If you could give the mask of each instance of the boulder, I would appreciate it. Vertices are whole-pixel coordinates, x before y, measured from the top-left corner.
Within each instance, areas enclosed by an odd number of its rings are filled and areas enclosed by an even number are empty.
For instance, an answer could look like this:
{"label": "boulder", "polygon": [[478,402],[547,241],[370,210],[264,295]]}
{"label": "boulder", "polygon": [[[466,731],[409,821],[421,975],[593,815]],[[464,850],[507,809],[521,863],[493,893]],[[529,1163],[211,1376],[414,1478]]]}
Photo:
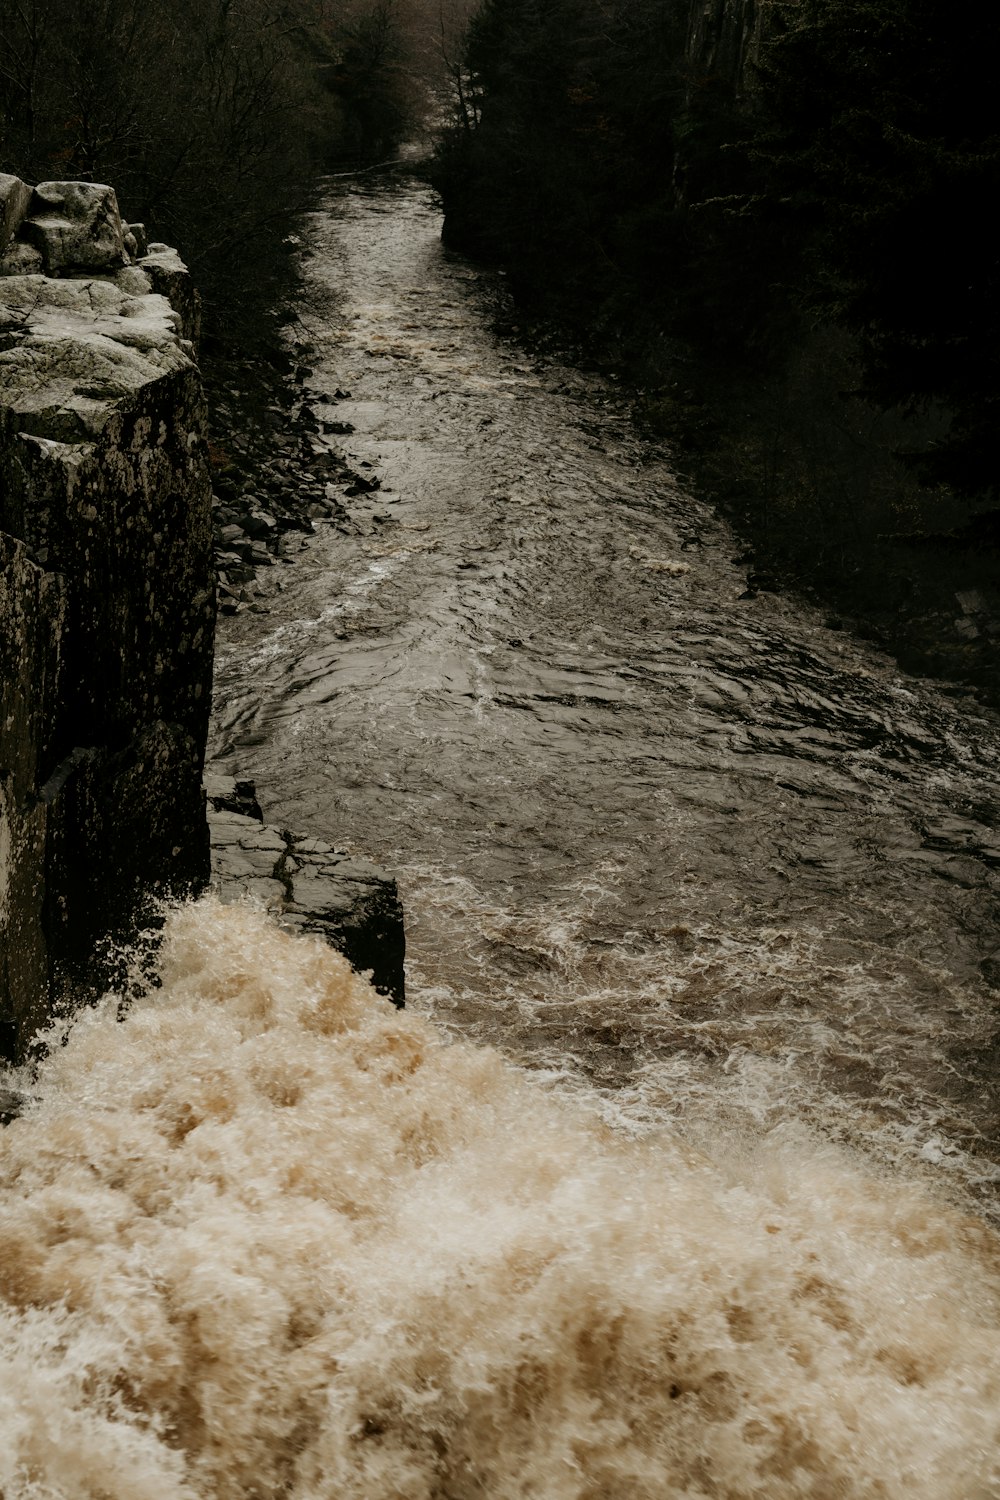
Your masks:
{"label": "boulder", "polygon": [[0,173],[0,257],[4,254],[10,242],[19,230],[31,204],[32,190],[18,178],[8,174]]}
{"label": "boulder", "polygon": [[0,1125],[7,1125],[20,1116],[26,1103],[24,1096],[5,1087],[0,1087]]}
{"label": "boulder", "polygon": [[41,252],[48,275],[57,276],[75,270],[110,273],[127,264],[129,259],[125,244],[124,231],[114,190],[106,184],[67,182],[44,182],[35,188],[29,214],[21,229],[21,237]]}
{"label": "boulder", "polygon": [[0,286],[0,397],[18,431],[71,444],[96,440],[115,411],[115,402],[133,397],[163,376],[187,374],[197,382],[192,357],[181,345],[177,315],[165,297],[149,293],[145,277],[129,291],[110,281],[86,281],[33,276],[8,277]]}

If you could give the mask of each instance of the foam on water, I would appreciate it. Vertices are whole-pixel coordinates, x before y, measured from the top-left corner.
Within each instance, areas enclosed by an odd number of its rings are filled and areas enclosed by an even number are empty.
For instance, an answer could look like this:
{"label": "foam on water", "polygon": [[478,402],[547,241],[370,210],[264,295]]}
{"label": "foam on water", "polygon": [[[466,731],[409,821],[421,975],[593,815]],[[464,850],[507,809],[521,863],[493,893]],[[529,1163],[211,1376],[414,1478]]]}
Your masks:
{"label": "foam on water", "polygon": [[877,1177],[821,1147],[696,1151],[664,1133],[629,1141],[483,1047],[447,1043],[428,1020],[396,1012],[317,942],[285,936],[258,914],[205,900],[170,917],[160,980],[119,1022],[116,998],[82,1016],[42,1067],[30,1113],[4,1131],[0,1159],[0,1491],[6,1500],[228,1500],[234,1497],[609,1500],[674,1497],[897,1497],[908,1500],[980,1500],[1000,1494],[1000,1242],[975,1216],[935,1202],[922,1188]]}

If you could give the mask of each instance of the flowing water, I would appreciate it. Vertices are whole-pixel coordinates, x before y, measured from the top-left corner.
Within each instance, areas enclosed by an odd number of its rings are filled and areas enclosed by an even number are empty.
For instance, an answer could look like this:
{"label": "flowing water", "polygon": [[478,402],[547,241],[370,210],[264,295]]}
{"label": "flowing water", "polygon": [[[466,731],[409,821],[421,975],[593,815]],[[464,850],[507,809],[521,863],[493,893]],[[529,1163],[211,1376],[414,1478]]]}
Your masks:
{"label": "flowing water", "polygon": [[912,679],[795,600],[747,592],[733,539],[632,423],[628,401],[606,380],[518,342],[500,279],[442,250],[431,196],[407,177],[331,188],[327,209],[309,221],[305,325],[320,415],[354,425],[347,449],[382,481],[276,576],[269,611],[226,620],[219,649],[214,752],[218,767],[254,776],[269,819],[376,855],[398,874],[409,924],[408,1011],[398,1014],[319,943],[281,933],[261,914],[204,900],[169,917],[156,988],[85,1012],[29,1081],[34,1103],[0,1138],[0,1497],[15,1500],[978,1500],[1000,1498],[1000,1144],[994,1011],[1000,972],[1000,806],[994,778],[1000,725],[961,697]]}
{"label": "flowing water", "polygon": [[289,570],[270,614],[226,623],[217,670],[215,751],[222,767],[255,776],[270,818],[375,853],[399,876],[409,921],[411,1003],[449,1025],[604,1097],[606,1110],[631,1122],[735,1119],[741,1129],[806,1118],[887,1151],[947,1162],[988,1193],[997,1183],[995,996],[983,976],[1000,979],[998,723],[909,678],[796,602],[747,592],[732,536],[678,481],[668,456],[635,431],[627,403],[609,382],[523,348],[496,326],[508,313],[499,279],[441,248],[439,216],[428,192],[407,179],[332,192],[329,209],[311,220],[304,330],[314,344],[312,385],[321,415],[355,426],[346,450],[383,482],[381,490],[353,502],[350,535],[329,528]]}

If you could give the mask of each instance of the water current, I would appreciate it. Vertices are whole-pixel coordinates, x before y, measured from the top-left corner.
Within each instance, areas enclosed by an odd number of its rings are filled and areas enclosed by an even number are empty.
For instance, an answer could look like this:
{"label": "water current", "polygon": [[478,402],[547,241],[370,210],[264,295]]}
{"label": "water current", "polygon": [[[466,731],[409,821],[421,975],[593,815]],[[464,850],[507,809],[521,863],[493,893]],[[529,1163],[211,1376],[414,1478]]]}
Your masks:
{"label": "water current", "polygon": [[338,185],[304,230],[312,399],[382,488],[352,499],[349,523],[324,523],[289,567],[274,567],[268,611],[229,618],[219,644],[214,755],[219,767],[254,776],[269,819],[376,855],[398,874],[408,918],[408,1010],[397,1013],[319,941],[281,933],[263,913],[204,899],[169,915],[156,984],[104,1000],[59,1033],[27,1088],[30,1106],[0,1137],[0,1497],[18,1500],[1000,1500],[1000,1265],[995,1004],[1000,965],[998,723],[960,695],[909,678],[796,599],[747,593],[733,538],[634,424],[628,400],[604,378],[518,340],[501,279],[441,249],[436,205],[421,183],[405,177]]}
{"label": "water current", "polygon": [[795,600],[748,592],[732,535],[678,481],[669,456],[639,434],[615,385],[497,333],[510,314],[499,279],[441,248],[439,214],[428,191],[407,178],[339,189],[309,225],[305,325],[319,414],[355,427],[346,449],[383,487],[352,506],[352,525],[325,531],[293,565],[268,617],[249,615],[224,625],[216,685],[216,754],[223,767],[255,776],[270,818],[374,853],[399,875],[409,921],[411,1003],[458,1031],[604,1095],[609,1112],[632,1123],[729,1119],[746,1129],[806,1118],[835,1134],[952,1167],[989,1194],[997,1183],[996,989],[1000,974],[1000,800],[997,720],[907,676]]}

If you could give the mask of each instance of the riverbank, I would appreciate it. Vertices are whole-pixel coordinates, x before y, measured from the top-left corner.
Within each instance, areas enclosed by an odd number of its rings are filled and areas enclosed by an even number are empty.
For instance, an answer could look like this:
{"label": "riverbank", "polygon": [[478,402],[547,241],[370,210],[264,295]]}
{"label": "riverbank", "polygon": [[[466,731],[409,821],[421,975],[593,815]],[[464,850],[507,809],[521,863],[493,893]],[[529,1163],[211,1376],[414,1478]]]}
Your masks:
{"label": "riverbank", "polygon": [[850,356],[836,336],[818,336],[780,369],[761,378],[728,369],[688,351],[660,360],[640,356],[636,394],[645,422],[672,445],[687,481],[728,519],[744,541],[749,597],[761,591],[797,591],[827,613],[831,628],[848,630],[890,652],[906,672],[939,679],[948,691],[970,690],[984,705],[1000,708],[1000,513],[983,507],[978,512],[946,491],[927,491],[896,455],[913,433],[905,413],[879,413],[851,392]]}
{"label": "riverbank", "polygon": [[583,366],[613,380],[651,440],[667,444],[682,482],[727,520],[739,537],[739,562],[747,568],[745,599],[764,593],[796,593],[824,612],[830,629],[846,631],[889,652],[907,673],[937,679],[947,692],[969,693],[986,706],[1000,709],[1000,512],[921,485],[899,455],[915,442],[914,421],[902,412],[880,413],[854,394],[850,346],[835,333],[816,334],[808,346],[761,373],[721,361],[707,351],[606,313],[596,325],[571,296],[542,309],[527,287],[513,280],[514,302],[498,329],[541,354],[561,348]]}

